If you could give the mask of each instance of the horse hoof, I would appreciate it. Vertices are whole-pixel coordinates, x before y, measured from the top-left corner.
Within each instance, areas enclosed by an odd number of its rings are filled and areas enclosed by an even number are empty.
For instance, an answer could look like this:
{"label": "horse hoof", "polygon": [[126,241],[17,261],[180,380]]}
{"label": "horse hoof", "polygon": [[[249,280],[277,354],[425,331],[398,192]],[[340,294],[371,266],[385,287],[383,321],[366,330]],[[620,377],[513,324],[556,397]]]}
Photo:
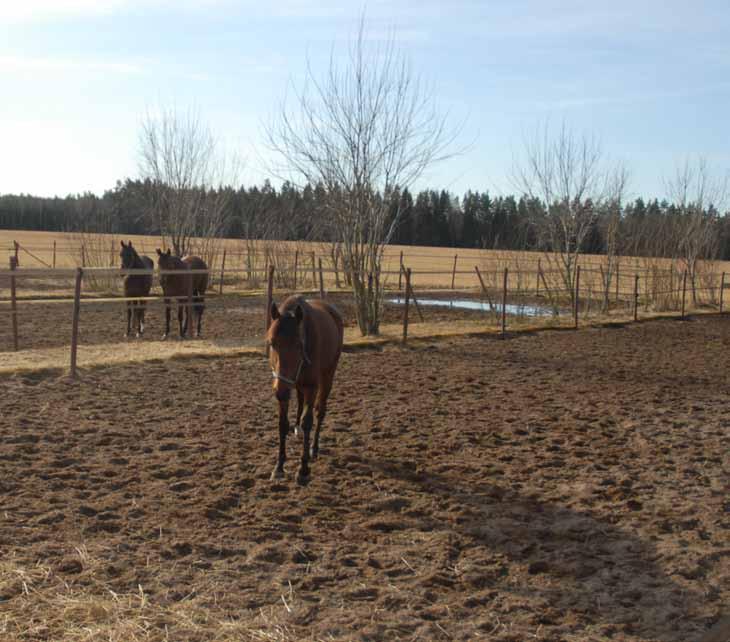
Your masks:
{"label": "horse hoof", "polygon": [[283,469],[275,468],[270,477],[270,480],[273,481],[284,478],[284,471]]}
{"label": "horse hoof", "polygon": [[304,471],[300,468],[297,474],[296,480],[298,484],[303,486],[308,484],[310,480],[310,471]]}
{"label": "horse hoof", "polygon": [[295,432],[295,427],[289,426],[288,431],[289,434],[294,434]]}
{"label": "horse hoof", "polygon": [[165,341],[166,340],[168,336],[167,334],[163,334],[161,338],[161,340]]}
{"label": "horse hoof", "polygon": [[295,436],[299,436],[300,432],[300,427],[297,425],[296,424],[293,428],[293,432]]}

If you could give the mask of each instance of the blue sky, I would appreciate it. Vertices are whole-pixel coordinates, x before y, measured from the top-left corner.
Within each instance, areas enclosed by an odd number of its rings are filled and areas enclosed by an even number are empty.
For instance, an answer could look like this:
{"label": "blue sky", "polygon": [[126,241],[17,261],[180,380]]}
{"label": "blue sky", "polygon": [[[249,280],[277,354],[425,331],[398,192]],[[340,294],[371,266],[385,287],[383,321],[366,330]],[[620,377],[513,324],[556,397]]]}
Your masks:
{"label": "blue sky", "polygon": [[[374,39],[394,28],[397,41],[455,124],[467,120],[459,144],[470,144],[465,154],[432,168],[417,187],[447,188],[459,195],[470,188],[501,194],[514,191],[508,177],[526,135],[547,119],[598,136],[608,159],[624,162],[630,171],[630,195],[663,196],[663,182],[686,157],[705,156],[718,175],[730,170],[730,3],[724,0],[689,3],[672,0],[615,0],[610,3],[539,0],[371,1],[365,4],[370,34]],[[363,2],[208,0],[26,0],[0,4],[0,193],[66,194],[89,190],[99,193],[124,177],[137,175],[137,137],[143,114],[156,107],[196,108],[228,148],[246,159],[241,181],[261,183],[267,176],[261,126],[277,108],[290,83],[300,84],[308,56],[315,71],[324,70],[332,48],[344,47],[355,30]]]}

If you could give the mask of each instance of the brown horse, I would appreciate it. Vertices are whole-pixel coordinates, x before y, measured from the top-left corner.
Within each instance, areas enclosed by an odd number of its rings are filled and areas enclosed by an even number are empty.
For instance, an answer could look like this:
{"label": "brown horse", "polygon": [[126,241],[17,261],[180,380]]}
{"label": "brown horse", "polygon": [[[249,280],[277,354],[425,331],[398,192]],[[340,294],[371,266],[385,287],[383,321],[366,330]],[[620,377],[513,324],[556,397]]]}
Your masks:
{"label": "brown horse", "polygon": [[[134,325],[137,337],[142,337],[144,330],[144,322],[146,303],[142,298],[149,296],[152,284],[152,274],[125,274],[124,279],[124,296],[128,299],[138,297],[143,300],[127,300],[127,328],[125,336],[129,337],[132,323],[132,316],[134,316]],[[121,241],[121,249],[120,254],[122,270],[139,270],[143,269],[152,270],[154,266],[153,262],[148,256],[140,256],[134,248],[130,239],[128,245]]]}
{"label": "brown horse", "polygon": [[[297,425],[300,420],[303,433],[303,451],[297,478],[298,483],[305,484],[310,477],[309,460],[318,457],[320,430],[326,413],[327,401],[342,348],[344,328],[342,317],[334,307],[321,300],[308,301],[298,296],[291,296],[279,307],[273,302],[270,311],[272,322],[267,334],[273,378],[273,386],[279,405],[279,452],[276,466],[271,476],[272,480],[283,477],[286,457],[286,439],[289,431],[288,408],[291,390],[296,389],[298,398]],[[313,422],[313,409],[316,404],[317,422],[312,448],[310,454],[310,433]]]}
{"label": "brown horse", "polygon": [[188,297],[192,297],[193,307],[197,317],[197,331],[196,336],[200,336],[205,292],[208,282],[208,274],[190,274],[190,270],[207,270],[207,265],[202,259],[196,256],[189,256],[181,258],[172,255],[170,249],[163,253],[158,247],[158,268],[162,271],[179,271],[181,274],[160,274],[160,281],[166,306],[166,324],[163,339],[168,337],[170,329],[171,299],[175,299],[177,303],[179,331],[181,339],[186,337],[191,312],[187,309]]}

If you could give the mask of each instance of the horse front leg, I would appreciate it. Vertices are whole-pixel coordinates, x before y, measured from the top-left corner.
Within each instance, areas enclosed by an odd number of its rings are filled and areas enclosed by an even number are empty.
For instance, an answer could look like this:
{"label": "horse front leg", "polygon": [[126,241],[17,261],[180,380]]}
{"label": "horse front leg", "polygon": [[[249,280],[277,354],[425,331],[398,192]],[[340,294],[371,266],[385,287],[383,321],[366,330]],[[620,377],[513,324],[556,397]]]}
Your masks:
{"label": "horse front leg", "polygon": [[182,339],[186,337],[188,323],[187,322],[187,316],[185,313],[186,307],[178,302],[178,318],[180,337]]}
{"label": "horse front leg", "polygon": [[162,338],[163,340],[167,338],[169,334],[170,328],[171,308],[170,299],[165,298],[165,303],[166,308],[165,313],[165,332]]}
{"label": "horse front leg", "polygon": [[145,313],[146,303],[143,301],[139,302],[138,317],[138,328],[137,337],[139,338],[143,336],[144,330]]}
{"label": "horse front leg", "polygon": [[313,421],[313,404],[316,388],[308,388],[304,388],[304,413],[302,421],[302,425],[303,439],[301,463],[297,475],[297,482],[302,485],[308,483],[310,476],[309,459],[310,461],[310,437]]}
{"label": "horse front leg", "polygon": [[131,302],[127,300],[126,306],[127,304],[127,328],[126,332],[125,337],[129,337],[131,330],[131,319],[132,313]]}
{"label": "horse front leg", "polygon": [[286,460],[286,441],[289,430],[288,413],[288,398],[284,400],[279,400],[279,449],[277,463],[274,470],[271,475],[271,480],[278,479],[284,477],[284,464]]}
{"label": "horse front leg", "polygon": [[297,407],[296,420],[295,425],[293,429],[294,434],[297,435],[299,431],[301,424],[301,419],[303,411],[304,401],[303,393],[297,388]]}

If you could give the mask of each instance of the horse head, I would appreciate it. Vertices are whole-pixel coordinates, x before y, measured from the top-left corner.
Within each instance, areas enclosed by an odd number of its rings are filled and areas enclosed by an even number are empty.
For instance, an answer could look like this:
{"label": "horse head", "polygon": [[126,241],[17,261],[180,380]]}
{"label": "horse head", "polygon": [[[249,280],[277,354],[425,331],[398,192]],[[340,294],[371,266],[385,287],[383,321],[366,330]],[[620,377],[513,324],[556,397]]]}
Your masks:
{"label": "horse head", "polygon": [[121,248],[120,252],[121,266],[122,269],[131,269],[135,267],[139,260],[139,256],[133,247],[131,239],[126,245],[124,241],[121,241]]}
{"label": "horse head", "polygon": [[304,366],[310,362],[306,352],[306,345],[304,327],[304,311],[301,305],[297,305],[294,310],[281,315],[276,303],[272,303],[270,311],[272,322],[267,334],[267,341],[270,347],[270,361],[273,378],[273,387],[277,398],[283,401],[289,397],[291,388],[295,387]]}

